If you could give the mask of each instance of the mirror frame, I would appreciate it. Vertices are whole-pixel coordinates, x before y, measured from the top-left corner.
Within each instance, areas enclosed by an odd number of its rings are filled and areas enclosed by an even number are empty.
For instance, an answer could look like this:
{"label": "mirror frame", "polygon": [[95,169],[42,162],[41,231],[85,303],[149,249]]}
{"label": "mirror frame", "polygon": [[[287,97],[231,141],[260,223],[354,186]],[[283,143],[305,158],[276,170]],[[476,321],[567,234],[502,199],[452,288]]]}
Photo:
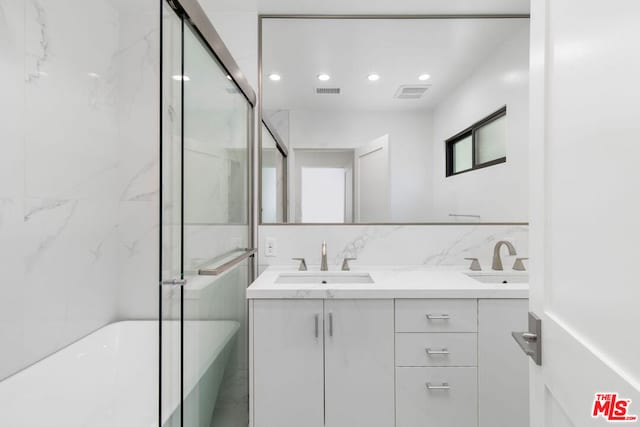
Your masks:
{"label": "mirror frame", "polygon": [[[393,19],[428,20],[459,19],[531,19],[531,14],[417,14],[413,15],[397,14],[353,14],[349,15],[335,14],[258,14],[258,106],[257,111],[259,128],[264,123],[262,109],[263,85],[263,69],[262,65],[263,41],[263,21],[270,19],[317,19],[321,20],[334,19],[361,19],[372,20],[376,19],[387,20]],[[257,168],[258,181],[257,186],[258,193],[257,206],[258,226],[307,226],[311,225],[322,226],[363,226],[386,225],[396,226],[427,225],[444,225],[457,226],[472,225],[479,226],[488,225],[529,226],[529,221],[517,222],[373,222],[351,223],[293,223],[289,222],[277,223],[262,223],[262,133],[260,130],[257,134],[257,151],[258,155]],[[285,221],[288,217],[288,198],[285,194],[285,202],[286,206]],[[285,180],[285,193],[288,191],[288,169]]]}

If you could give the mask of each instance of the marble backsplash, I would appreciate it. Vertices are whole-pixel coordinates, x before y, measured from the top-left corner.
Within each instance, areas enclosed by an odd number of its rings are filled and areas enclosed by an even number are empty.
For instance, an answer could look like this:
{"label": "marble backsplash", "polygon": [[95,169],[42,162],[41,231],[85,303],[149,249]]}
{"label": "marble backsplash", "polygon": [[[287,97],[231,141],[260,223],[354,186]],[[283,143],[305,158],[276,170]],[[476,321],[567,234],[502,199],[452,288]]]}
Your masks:
{"label": "marble backsplash", "polygon": [[[466,268],[470,263],[463,258],[476,256],[485,270],[490,268],[494,244],[501,240],[507,240],[513,243],[517,250],[519,257],[528,257],[528,225],[464,225],[452,224],[447,225],[264,225],[259,227],[259,253],[258,257],[259,271],[263,271],[268,265],[296,265],[297,261],[291,261],[292,257],[305,257],[309,266],[316,266],[320,264],[322,242],[327,241],[329,268],[339,269],[345,257],[356,257],[357,261],[352,261],[351,265],[412,266],[421,266],[451,268]],[[272,257],[265,256],[266,239],[274,239],[276,244],[276,255]],[[510,266],[515,257],[503,255],[505,266]]]}

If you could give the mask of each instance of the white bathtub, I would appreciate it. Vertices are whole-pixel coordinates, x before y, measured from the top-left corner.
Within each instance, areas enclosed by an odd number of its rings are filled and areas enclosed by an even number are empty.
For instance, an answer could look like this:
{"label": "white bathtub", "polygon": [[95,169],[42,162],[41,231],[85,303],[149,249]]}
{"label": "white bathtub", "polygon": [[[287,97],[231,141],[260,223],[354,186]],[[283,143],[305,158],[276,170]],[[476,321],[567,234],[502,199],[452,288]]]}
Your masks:
{"label": "white bathtub", "polygon": [[[153,427],[158,427],[158,321],[124,321],[108,325],[0,383],[0,426],[5,427]],[[194,401],[207,392],[207,404],[185,402],[185,416],[203,418],[197,424],[204,425],[210,417],[229,354],[230,343],[239,329],[238,321],[185,321],[185,396],[196,390]],[[163,386],[166,392],[163,404],[163,424],[171,424],[171,417],[180,403],[180,388],[178,362],[179,321],[165,321],[163,325],[163,345],[166,349],[163,364]]]}

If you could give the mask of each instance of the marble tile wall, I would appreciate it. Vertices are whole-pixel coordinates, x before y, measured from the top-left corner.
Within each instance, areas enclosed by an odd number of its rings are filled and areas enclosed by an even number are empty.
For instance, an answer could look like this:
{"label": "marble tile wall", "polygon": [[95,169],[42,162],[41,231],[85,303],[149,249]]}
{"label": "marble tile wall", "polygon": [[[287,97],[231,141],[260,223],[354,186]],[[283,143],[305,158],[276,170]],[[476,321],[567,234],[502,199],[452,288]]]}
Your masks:
{"label": "marble tile wall", "polygon": [[158,317],[158,299],[157,290],[159,250],[159,192],[160,186],[159,153],[160,63],[159,4],[156,0],[118,0],[120,31],[120,49],[115,60],[120,73],[120,83],[118,89],[118,121],[119,125],[118,144],[119,169],[118,220],[120,245],[119,258],[118,302],[117,317],[121,319],[153,319]]}
{"label": "marble tile wall", "polygon": [[[358,257],[351,265],[412,266],[422,266],[444,268],[467,268],[469,263],[464,257],[477,257],[485,270],[490,268],[494,244],[500,240],[509,240],[515,245],[519,256],[526,257],[528,253],[528,226],[518,225],[452,225],[341,225],[264,225],[259,227],[259,272],[271,265],[296,265],[292,257],[305,257],[311,269],[320,265],[321,244],[323,240],[327,240],[329,269],[336,269],[340,267],[344,257]],[[265,244],[268,237],[276,240],[276,257],[265,257]],[[514,258],[504,256],[505,267],[510,265]]]}
{"label": "marble tile wall", "polygon": [[[50,0],[0,0],[0,81],[2,96],[0,107],[2,142],[0,149],[0,273],[2,277],[0,305],[0,380],[129,312],[128,301],[145,299],[155,308],[157,267],[158,117],[158,3],[152,0],[129,2],[122,0],[69,0],[63,4]],[[137,315],[151,317],[158,314],[135,307]]]}

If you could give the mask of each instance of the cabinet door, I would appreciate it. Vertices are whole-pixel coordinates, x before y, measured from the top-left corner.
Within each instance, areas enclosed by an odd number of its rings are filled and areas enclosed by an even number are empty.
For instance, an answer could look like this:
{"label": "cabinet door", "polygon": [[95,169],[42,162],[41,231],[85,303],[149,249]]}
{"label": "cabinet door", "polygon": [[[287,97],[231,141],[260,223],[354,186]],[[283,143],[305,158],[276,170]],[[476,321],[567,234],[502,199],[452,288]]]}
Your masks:
{"label": "cabinet door", "polygon": [[394,317],[392,300],[325,300],[325,371],[326,427],[389,427],[394,425]]}
{"label": "cabinet door", "polygon": [[254,394],[253,411],[254,427],[321,427],[324,423],[323,392],[323,300],[254,300],[253,305],[253,390]]}
{"label": "cabinet door", "polygon": [[526,331],[528,327],[527,322],[528,300],[521,299],[517,300],[479,300],[478,366],[479,406],[479,427],[525,427],[529,425],[529,400],[528,361],[511,336],[511,331]]}

